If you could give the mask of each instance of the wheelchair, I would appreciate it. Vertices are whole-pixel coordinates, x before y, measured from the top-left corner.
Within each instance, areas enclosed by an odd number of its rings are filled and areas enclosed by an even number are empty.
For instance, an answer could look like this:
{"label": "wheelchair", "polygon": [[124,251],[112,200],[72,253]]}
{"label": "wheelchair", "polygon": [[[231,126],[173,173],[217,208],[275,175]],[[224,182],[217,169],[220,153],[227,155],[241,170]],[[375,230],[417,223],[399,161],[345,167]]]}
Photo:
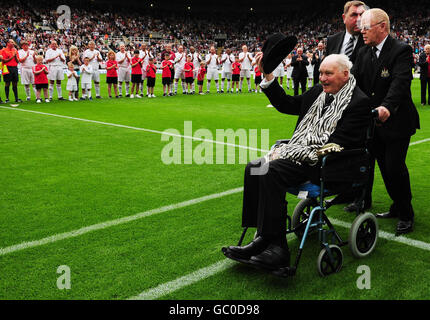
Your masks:
{"label": "wheelchair", "polygon": [[[368,146],[373,134],[377,116],[377,110],[372,110],[372,119],[367,131],[365,148],[325,154],[319,163],[320,167],[320,180],[319,185],[311,182],[307,182],[295,188],[289,188],[287,192],[298,196],[301,200],[295,208],[291,217],[287,214],[287,226],[286,235],[293,233],[300,241],[298,252],[293,266],[271,271],[275,275],[283,277],[295,276],[304,247],[308,237],[312,234],[317,234],[321,247],[317,260],[318,273],[323,277],[340,271],[343,263],[343,255],[341,247],[348,245],[353,256],[357,258],[364,258],[371,254],[377,244],[379,228],[376,218],[372,213],[364,212],[364,200],[370,168],[370,155]],[[325,198],[336,195],[351,188],[358,195],[356,217],[351,226],[349,232],[348,241],[344,241],[335,229],[326,214],[327,209],[337,203],[327,203]],[[238,245],[240,247],[249,227],[245,227],[240,238]],[[280,144],[288,142],[288,140],[278,140],[272,148]],[[343,168],[339,173],[340,162]]]}

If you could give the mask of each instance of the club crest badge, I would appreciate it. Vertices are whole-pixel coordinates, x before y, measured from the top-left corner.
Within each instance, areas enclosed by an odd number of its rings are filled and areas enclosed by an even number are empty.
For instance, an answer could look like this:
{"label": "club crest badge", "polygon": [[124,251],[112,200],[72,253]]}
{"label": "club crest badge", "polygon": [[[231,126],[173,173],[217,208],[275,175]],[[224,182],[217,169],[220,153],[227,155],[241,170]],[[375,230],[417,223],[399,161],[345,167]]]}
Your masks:
{"label": "club crest badge", "polygon": [[390,74],[387,68],[383,68],[381,72],[381,77],[383,78],[387,78],[391,75]]}

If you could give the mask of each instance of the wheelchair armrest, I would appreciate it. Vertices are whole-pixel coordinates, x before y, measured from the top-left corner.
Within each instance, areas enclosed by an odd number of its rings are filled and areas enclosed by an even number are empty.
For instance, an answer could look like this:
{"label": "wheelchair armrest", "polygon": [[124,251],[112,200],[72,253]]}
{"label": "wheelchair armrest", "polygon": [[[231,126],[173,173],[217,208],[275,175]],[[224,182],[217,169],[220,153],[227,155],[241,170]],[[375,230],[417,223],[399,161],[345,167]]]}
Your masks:
{"label": "wheelchair armrest", "polygon": [[364,148],[360,148],[362,149],[356,149],[344,150],[340,152],[335,152],[329,153],[322,158],[324,163],[324,158],[326,158],[325,162],[326,161],[332,158],[353,157],[351,156],[362,155],[368,153],[368,150]]}

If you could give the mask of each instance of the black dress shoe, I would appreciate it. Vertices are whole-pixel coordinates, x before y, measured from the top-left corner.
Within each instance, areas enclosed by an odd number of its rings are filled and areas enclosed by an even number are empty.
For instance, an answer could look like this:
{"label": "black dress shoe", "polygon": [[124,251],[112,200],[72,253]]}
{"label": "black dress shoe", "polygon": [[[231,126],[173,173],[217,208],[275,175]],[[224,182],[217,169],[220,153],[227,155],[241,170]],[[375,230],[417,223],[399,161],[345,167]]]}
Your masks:
{"label": "black dress shoe", "polygon": [[247,245],[243,246],[230,246],[227,248],[223,248],[223,252],[225,256],[229,258],[237,261],[244,262],[250,259],[251,257],[259,254],[267,248],[269,244],[269,242],[261,237],[257,237],[257,238]]}
{"label": "black dress shoe", "polygon": [[270,244],[263,252],[255,256],[252,256],[249,261],[252,265],[273,271],[273,270],[277,270],[281,268],[286,268],[290,266],[290,254],[289,249],[278,246],[279,245]]}
{"label": "black dress shoe", "polygon": [[397,225],[396,230],[396,236],[403,234],[405,234],[413,231],[413,220],[405,221],[400,220]]}
{"label": "black dress shoe", "polygon": [[390,211],[389,212],[381,213],[376,214],[376,217],[379,218],[385,219],[390,218],[398,218],[398,214]]}
{"label": "black dress shoe", "polygon": [[[354,213],[352,212],[357,212],[358,204],[358,203],[354,201],[345,207],[344,206],[344,211]],[[364,204],[363,211],[370,209],[371,206],[371,202],[369,202],[365,201]]]}

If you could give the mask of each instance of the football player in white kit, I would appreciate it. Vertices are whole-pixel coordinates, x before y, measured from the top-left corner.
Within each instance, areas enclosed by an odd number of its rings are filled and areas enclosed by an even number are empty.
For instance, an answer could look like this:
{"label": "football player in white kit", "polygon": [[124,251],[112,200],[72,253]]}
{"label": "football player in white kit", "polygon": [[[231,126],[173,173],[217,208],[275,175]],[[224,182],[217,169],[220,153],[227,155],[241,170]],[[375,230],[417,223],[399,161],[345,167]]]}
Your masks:
{"label": "football player in white kit", "polygon": [[292,77],[292,73],[293,67],[291,66],[292,58],[291,54],[289,54],[284,61],[285,61],[286,79],[287,85],[287,89],[290,89],[290,80]]}
{"label": "football player in white kit", "polygon": [[225,79],[227,79],[227,92],[229,92],[231,84],[232,76],[232,68],[231,66],[233,62],[234,64],[235,59],[234,55],[231,53],[231,49],[227,48],[225,52],[221,57],[220,62],[221,65],[222,63],[222,70],[221,77],[222,81],[221,88],[221,93],[224,93],[224,89]]}
{"label": "football player in white kit", "polygon": [[88,49],[84,51],[83,56],[83,58],[89,57],[89,64],[91,65],[92,69],[92,80],[94,81],[94,85],[96,93],[96,98],[101,98],[100,93],[100,80],[99,63],[103,61],[101,55],[99,51],[95,49],[95,42],[91,40],[88,44]]}
{"label": "football player in white kit", "polygon": [[177,93],[179,78],[181,79],[182,91],[183,94],[187,93],[186,92],[186,88],[184,70],[184,66],[186,62],[186,56],[187,56],[183,49],[182,45],[178,46],[178,50],[175,54],[174,63],[175,68],[174,79],[174,94],[178,94]]}
{"label": "football player in white kit", "polygon": [[279,78],[279,83],[282,88],[283,86],[283,78],[285,74],[284,67],[284,61],[281,61],[281,62],[274,71],[273,74],[275,78]]}
{"label": "football player in white kit", "polygon": [[50,47],[47,51],[45,55],[45,60],[48,66],[49,71],[48,76],[49,82],[49,99],[52,100],[54,91],[54,84],[56,81],[57,95],[59,100],[64,100],[62,94],[61,81],[64,80],[64,73],[63,69],[65,64],[66,59],[62,50],[58,46],[57,42],[52,39]]}
{"label": "football player in white kit", "polygon": [[252,92],[251,87],[250,79],[251,75],[252,63],[253,58],[246,45],[242,45],[242,51],[239,55],[239,63],[241,63],[240,81],[239,86],[239,92],[242,92],[243,78],[247,79],[248,88],[248,92]]}
{"label": "football player in white kit", "polygon": [[[139,58],[143,60],[142,69],[142,81],[140,85],[140,88],[143,96],[144,80],[145,80],[147,76],[146,73],[146,69],[149,64],[149,60],[150,58],[154,58],[153,54],[148,50],[147,51],[147,47],[146,43],[142,43],[140,50],[139,57]],[[148,97],[148,87],[147,90],[147,94],[146,94]]]}
{"label": "football player in white kit", "polygon": [[217,93],[219,93],[219,85],[218,81],[219,77],[218,67],[219,61],[214,46],[210,46],[210,52],[206,55],[205,59],[207,68],[207,89],[206,93],[210,93],[210,87],[212,78],[213,80],[214,78],[216,86],[217,90]]}
{"label": "football player in white kit", "polygon": [[[192,45],[190,48],[190,53],[187,55],[191,56],[193,65],[194,65],[194,74],[193,76],[196,81],[197,81],[198,71],[200,67],[200,62],[201,64],[202,59],[201,55],[197,52],[196,52],[194,47]],[[192,92],[194,95],[195,91],[195,80],[192,85]]]}
{"label": "football player in white kit", "polygon": [[308,74],[308,82],[307,86],[309,90],[313,85],[313,75],[314,67],[311,62],[312,62],[312,54],[309,50],[306,55],[307,55],[309,63],[306,67]]}
{"label": "football player in white kit", "polygon": [[31,94],[30,85],[32,86],[35,96],[37,92],[35,88],[34,81],[33,67],[36,63],[36,52],[30,49],[29,48],[29,43],[26,41],[21,41],[21,48],[18,52],[18,59],[20,63],[21,80],[21,84],[24,85],[27,98],[28,102],[31,98]]}
{"label": "football player in white kit", "polygon": [[120,46],[120,51],[116,53],[116,60],[118,63],[119,68],[118,71],[118,85],[119,97],[122,97],[122,86],[123,82],[125,82],[126,88],[126,97],[130,97],[129,91],[130,87],[131,75],[131,57],[129,53],[125,49],[125,44],[121,43]]}

